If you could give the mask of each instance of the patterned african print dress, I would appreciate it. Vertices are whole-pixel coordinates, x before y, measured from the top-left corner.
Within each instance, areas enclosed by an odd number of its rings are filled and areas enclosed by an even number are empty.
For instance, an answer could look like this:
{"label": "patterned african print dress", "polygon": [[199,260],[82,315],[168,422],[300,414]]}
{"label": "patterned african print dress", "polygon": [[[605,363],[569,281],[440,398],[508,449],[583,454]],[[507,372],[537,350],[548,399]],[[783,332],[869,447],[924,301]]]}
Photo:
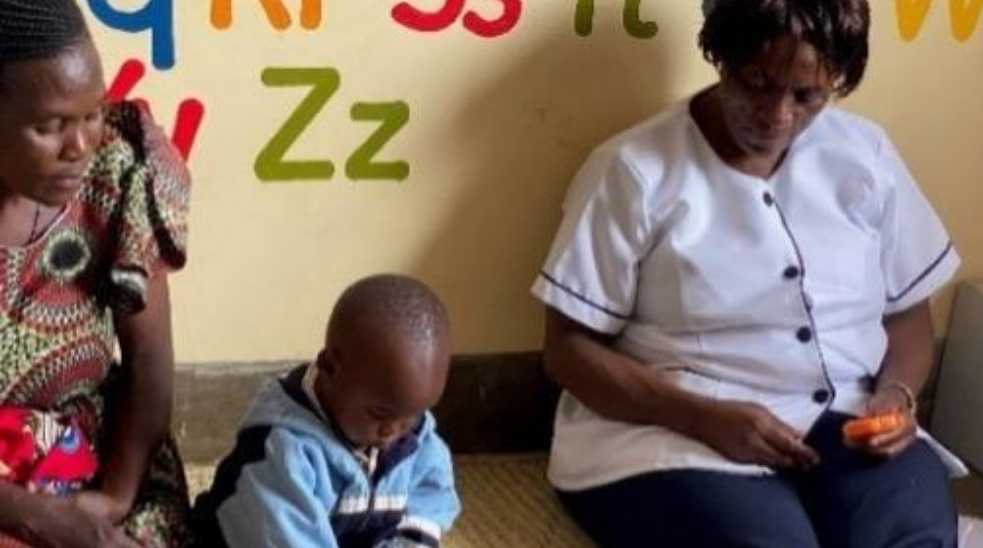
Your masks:
{"label": "patterned african print dress", "polygon": [[[77,425],[99,456],[105,416],[110,414],[117,358],[117,342],[112,316],[141,310],[149,276],[157,270],[182,268],[185,258],[189,177],[182,161],[147,114],[133,104],[121,103],[109,108],[104,138],[87,171],[82,189],[38,239],[22,247],[0,247],[0,405],[26,408],[57,423]],[[156,455],[125,526],[127,533],[146,547],[187,546],[186,515],[189,507],[182,464],[172,441],[167,441]],[[0,533],[0,548],[22,545]]]}

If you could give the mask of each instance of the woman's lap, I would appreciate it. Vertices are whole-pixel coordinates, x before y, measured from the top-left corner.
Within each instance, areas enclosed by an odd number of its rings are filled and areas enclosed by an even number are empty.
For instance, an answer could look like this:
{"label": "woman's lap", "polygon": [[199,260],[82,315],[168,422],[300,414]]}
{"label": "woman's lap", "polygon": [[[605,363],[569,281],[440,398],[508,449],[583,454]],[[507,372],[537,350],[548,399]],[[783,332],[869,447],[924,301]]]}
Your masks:
{"label": "woman's lap", "polygon": [[[176,450],[173,438],[168,438],[156,455],[130,512],[121,524],[128,536],[146,548],[186,548],[192,545],[188,527],[189,504],[183,466]],[[30,548],[32,547],[0,532],[0,548]]]}
{"label": "woman's lap", "polygon": [[600,487],[578,492],[558,492],[560,499],[571,515],[598,544],[606,548],[638,548],[648,546],[672,548],[721,548],[729,546],[753,546],[763,548],[818,547],[808,519],[792,486],[775,477],[753,477],[694,470],[681,470],[645,474]]}
{"label": "woman's lap", "polygon": [[824,417],[809,433],[806,442],[820,449],[824,461],[813,470],[794,478],[823,545],[847,548],[871,548],[893,546],[955,548],[957,543],[957,513],[950,490],[948,472],[939,458],[926,442],[919,439],[901,454],[887,461],[873,459],[843,446],[841,439],[842,424],[848,417],[836,413]]}
{"label": "woman's lap", "polygon": [[588,490],[558,493],[565,507],[586,532],[605,548],[656,546],[671,548],[749,546],[764,548],[808,547],[865,548],[909,547],[956,548],[956,514],[949,489],[946,471],[936,454],[921,440],[890,461],[876,461],[842,446],[839,431],[845,416],[827,413],[811,431],[806,441],[822,455],[823,463],[807,472],[772,476],[743,476],[710,471],[682,470],[649,473]]}

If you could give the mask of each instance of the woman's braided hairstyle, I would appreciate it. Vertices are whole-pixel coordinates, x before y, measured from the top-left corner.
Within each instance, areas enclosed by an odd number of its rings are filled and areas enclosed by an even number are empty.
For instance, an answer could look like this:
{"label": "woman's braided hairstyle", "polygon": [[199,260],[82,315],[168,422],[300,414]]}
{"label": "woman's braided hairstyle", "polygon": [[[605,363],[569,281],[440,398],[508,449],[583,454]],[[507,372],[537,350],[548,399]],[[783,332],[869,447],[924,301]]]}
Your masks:
{"label": "woman's braided hairstyle", "polygon": [[0,70],[10,63],[23,60],[51,57],[84,40],[88,39],[89,35],[84,17],[75,0],[0,0]]}

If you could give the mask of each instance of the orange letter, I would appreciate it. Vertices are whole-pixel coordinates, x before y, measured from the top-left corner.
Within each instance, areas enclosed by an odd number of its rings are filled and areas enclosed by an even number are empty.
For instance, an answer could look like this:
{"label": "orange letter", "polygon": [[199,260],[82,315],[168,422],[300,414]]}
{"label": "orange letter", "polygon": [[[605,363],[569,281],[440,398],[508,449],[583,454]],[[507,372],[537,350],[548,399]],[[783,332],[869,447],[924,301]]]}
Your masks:
{"label": "orange letter", "polygon": [[951,29],[954,37],[961,42],[967,41],[971,37],[975,30],[983,7],[983,0],[969,0],[968,4],[963,0],[949,0]]}
{"label": "orange letter", "polygon": [[896,12],[899,31],[902,39],[906,41],[911,41],[916,38],[924,22],[931,0],[896,0]]}
{"label": "orange letter", "polygon": [[[290,15],[281,0],[260,0],[262,6],[266,13],[267,18],[273,27],[278,30],[284,30],[290,27],[291,23]],[[301,0],[300,23],[303,28],[310,30],[318,28],[321,21],[321,0]],[[212,0],[211,9],[211,24],[218,29],[228,29],[232,22],[232,0]]]}

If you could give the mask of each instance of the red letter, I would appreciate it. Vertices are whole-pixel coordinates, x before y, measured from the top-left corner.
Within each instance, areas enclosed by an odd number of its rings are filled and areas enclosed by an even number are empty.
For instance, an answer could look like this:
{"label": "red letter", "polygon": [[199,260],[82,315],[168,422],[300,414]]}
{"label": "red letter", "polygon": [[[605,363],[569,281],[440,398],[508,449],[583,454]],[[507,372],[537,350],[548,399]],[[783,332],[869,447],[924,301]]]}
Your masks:
{"label": "red letter", "polygon": [[432,32],[444,30],[457,20],[464,7],[465,0],[447,0],[442,8],[435,12],[430,13],[419,10],[407,2],[402,2],[393,7],[391,14],[394,19],[401,24],[411,29],[424,32]]}
{"label": "red letter", "polygon": [[521,0],[499,0],[503,5],[503,14],[496,20],[490,21],[483,19],[473,10],[469,10],[464,16],[463,23],[466,28],[477,35],[486,38],[493,38],[504,34],[510,31],[516,24],[521,16],[522,6]]}
{"label": "red letter", "polygon": [[[178,108],[171,139],[174,145],[185,160],[188,158],[204,116],[205,107],[199,100],[192,98],[182,101]],[[109,102],[116,102],[124,100],[145,75],[145,65],[137,59],[128,59],[122,65],[107,91],[106,97]],[[132,99],[139,104],[149,112],[151,108],[145,99]]]}

